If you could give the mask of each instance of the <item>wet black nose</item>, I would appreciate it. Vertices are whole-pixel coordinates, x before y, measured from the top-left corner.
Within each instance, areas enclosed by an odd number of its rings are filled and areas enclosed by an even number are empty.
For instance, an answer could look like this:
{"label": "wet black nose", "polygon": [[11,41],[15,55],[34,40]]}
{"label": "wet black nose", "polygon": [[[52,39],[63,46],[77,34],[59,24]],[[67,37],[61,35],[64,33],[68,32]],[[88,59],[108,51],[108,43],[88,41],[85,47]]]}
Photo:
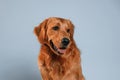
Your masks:
{"label": "wet black nose", "polygon": [[63,46],[67,46],[69,43],[70,42],[68,38],[63,38],[62,41]]}

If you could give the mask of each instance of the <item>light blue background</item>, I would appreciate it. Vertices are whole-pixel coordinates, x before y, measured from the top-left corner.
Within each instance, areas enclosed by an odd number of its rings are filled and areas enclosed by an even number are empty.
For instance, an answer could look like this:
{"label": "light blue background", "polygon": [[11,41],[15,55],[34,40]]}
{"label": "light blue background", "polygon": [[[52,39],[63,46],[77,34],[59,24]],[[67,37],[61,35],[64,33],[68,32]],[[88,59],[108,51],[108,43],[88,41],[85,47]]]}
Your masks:
{"label": "light blue background", "polygon": [[33,32],[34,27],[44,20],[44,19],[52,16],[56,16],[71,19],[75,26],[75,33],[74,37],[78,47],[79,47],[82,53],[81,55],[82,61],[82,63],[83,73],[86,79],[87,80],[120,80],[120,1],[118,0],[0,0],[0,80],[40,80],[40,76],[39,71],[37,65],[37,58],[39,51],[40,46]]}

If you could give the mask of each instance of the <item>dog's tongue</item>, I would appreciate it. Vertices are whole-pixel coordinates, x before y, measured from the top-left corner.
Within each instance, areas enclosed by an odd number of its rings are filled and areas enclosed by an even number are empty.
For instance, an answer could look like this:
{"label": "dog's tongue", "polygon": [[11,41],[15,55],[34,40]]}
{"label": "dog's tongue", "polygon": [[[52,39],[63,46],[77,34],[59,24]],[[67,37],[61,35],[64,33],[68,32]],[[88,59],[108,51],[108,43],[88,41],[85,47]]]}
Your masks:
{"label": "dog's tongue", "polygon": [[61,53],[65,53],[66,51],[66,49],[59,49],[57,50]]}

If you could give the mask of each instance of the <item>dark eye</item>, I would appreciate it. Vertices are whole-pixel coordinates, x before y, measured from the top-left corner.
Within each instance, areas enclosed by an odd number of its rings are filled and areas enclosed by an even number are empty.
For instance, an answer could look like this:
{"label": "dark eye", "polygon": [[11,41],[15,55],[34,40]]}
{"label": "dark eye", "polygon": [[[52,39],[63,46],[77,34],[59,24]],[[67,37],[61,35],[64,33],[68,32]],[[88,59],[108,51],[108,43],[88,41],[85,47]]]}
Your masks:
{"label": "dark eye", "polygon": [[51,29],[56,30],[60,29],[59,28],[58,26],[55,26]]}
{"label": "dark eye", "polygon": [[70,31],[70,29],[67,29],[68,34]]}

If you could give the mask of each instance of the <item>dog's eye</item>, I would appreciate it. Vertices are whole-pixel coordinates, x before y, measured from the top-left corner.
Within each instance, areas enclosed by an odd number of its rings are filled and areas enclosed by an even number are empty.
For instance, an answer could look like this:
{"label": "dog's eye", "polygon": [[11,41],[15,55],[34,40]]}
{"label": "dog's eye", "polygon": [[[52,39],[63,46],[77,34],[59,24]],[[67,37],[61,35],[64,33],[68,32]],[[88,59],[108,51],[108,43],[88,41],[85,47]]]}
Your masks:
{"label": "dog's eye", "polygon": [[60,29],[59,28],[58,26],[55,26],[51,29],[56,30]]}
{"label": "dog's eye", "polygon": [[70,29],[67,29],[68,34],[70,31]]}

